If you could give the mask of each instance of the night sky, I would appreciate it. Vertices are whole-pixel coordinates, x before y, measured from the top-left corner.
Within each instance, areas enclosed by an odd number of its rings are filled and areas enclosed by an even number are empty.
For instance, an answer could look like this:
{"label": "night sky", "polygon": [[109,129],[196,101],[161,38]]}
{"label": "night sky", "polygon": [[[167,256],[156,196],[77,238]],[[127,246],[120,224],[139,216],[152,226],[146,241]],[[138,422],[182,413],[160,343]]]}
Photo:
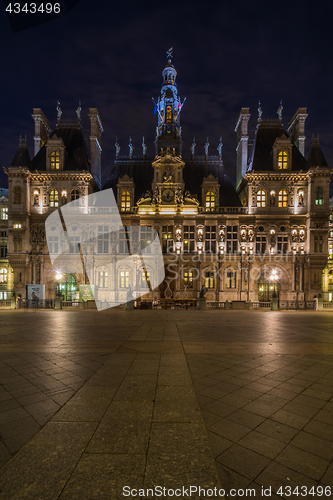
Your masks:
{"label": "night sky", "polygon": [[[173,45],[173,63],[178,73],[177,81],[180,98],[187,98],[181,114],[183,156],[189,156],[193,135],[196,139],[196,154],[202,155],[207,135],[210,143],[209,153],[216,155],[219,137],[223,138],[223,157],[226,168],[234,183],[236,135],[234,129],[241,107],[251,107],[250,131],[255,130],[259,98],[263,112],[262,118],[276,118],[281,98],[283,102],[283,122],[285,129],[298,107],[307,107],[306,134],[306,157],[309,151],[312,135],[319,133],[321,146],[328,163],[333,167],[333,147],[332,56],[333,38],[331,24],[332,10],[330,2],[209,1],[147,2],[124,0],[120,2],[80,0],[77,6],[59,18],[31,29],[13,33],[3,6],[0,14],[1,88],[0,141],[0,165],[9,167],[18,146],[19,135],[27,134],[29,151],[33,156],[34,123],[31,115],[34,107],[42,109],[54,128],[56,123],[56,104],[60,101],[64,119],[74,119],[78,101],[82,101],[82,124],[85,135],[89,135],[88,107],[97,107],[104,125],[102,164],[105,181],[114,161],[116,135],[122,148],[120,154],[128,154],[129,135],[133,139],[134,155],[142,153],[142,135],[146,140],[149,153],[153,154],[156,120],[152,98],[158,98],[162,81],[161,73],[166,63],[166,50]],[[6,187],[6,175],[0,171],[0,186]]]}

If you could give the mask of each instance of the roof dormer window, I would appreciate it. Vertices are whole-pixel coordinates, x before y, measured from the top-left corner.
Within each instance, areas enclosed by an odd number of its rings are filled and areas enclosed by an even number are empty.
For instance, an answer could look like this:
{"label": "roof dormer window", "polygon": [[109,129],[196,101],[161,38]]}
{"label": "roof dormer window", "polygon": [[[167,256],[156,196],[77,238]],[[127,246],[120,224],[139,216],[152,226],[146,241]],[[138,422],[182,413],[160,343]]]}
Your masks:
{"label": "roof dormer window", "polygon": [[58,152],[57,151],[53,151],[51,154],[50,161],[50,168],[53,170],[59,170],[60,168],[60,156]]}
{"label": "roof dormer window", "polygon": [[288,152],[285,150],[278,152],[278,169],[280,170],[284,170],[288,168]]}

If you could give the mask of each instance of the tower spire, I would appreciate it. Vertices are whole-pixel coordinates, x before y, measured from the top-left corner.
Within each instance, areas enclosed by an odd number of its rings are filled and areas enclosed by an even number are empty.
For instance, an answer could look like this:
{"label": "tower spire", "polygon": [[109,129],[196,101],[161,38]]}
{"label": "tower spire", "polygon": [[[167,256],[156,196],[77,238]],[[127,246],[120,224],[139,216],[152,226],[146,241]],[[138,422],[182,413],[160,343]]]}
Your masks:
{"label": "tower spire", "polygon": [[167,148],[175,149],[176,154],[181,154],[182,146],[180,120],[180,113],[185,100],[182,103],[178,95],[176,80],[177,72],[171,61],[173,57],[173,49],[172,47],[166,52],[167,56],[167,63],[162,73],[163,79],[161,92],[156,104],[153,98],[153,100],[155,105],[154,114],[157,114],[158,123],[156,131],[156,138],[155,142],[156,148],[156,154],[158,154],[161,149],[165,150]]}

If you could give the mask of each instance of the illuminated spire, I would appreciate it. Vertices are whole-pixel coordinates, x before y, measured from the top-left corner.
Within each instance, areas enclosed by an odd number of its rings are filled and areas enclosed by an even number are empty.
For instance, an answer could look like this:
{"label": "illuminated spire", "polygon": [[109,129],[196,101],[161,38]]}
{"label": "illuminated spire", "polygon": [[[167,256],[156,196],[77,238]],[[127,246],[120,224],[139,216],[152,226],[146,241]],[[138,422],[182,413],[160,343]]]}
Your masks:
{"label": "illuminated spire", "polygon": [[162,73],[163,79],[161,93],[156,103],[153,99],[155,105],[154,112],[157,116],[158,122],[155,144],[156,144],[156,153],[157,155],[162,147],[165,150],[168,146],[179,154],[181,153],[181,147],[182,143],[181,138],[180,115],[185,98],[182,103],[178,95],[176,80],[177,72],[171,61],[173,57],[173,48],[171,47],[167,52],[167,63]]}

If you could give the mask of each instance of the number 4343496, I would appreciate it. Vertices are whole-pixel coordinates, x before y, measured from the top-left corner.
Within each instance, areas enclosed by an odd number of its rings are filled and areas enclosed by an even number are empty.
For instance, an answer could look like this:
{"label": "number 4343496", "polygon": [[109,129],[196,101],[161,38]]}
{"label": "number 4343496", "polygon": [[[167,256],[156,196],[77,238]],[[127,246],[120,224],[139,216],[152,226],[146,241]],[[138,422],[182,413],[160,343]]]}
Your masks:
{"label": "number 4343496", "polygon": [[44,13],[48,14],[53,13],[57,14],[61,12],[60,3],[43,3],[39,4],[33,3],[24,3],[21,7],[21,3],[15,2],[17,3],[9,3],[6,8],[6,12],[13,14],[25,13],[28,14],[28,13],[32,14],[37,13]]}
{"label": "number 4343496", "polygon": [[301,496],[309,496],[307,495],[316,496],[331,496],[331,486],[325,486],[327,487],[319,486],[309,488],[306,486],[297,486],[293,488],[290,486],[281,487],[277,491],[277,495],[282,495],[288,497],[292,495]]}

